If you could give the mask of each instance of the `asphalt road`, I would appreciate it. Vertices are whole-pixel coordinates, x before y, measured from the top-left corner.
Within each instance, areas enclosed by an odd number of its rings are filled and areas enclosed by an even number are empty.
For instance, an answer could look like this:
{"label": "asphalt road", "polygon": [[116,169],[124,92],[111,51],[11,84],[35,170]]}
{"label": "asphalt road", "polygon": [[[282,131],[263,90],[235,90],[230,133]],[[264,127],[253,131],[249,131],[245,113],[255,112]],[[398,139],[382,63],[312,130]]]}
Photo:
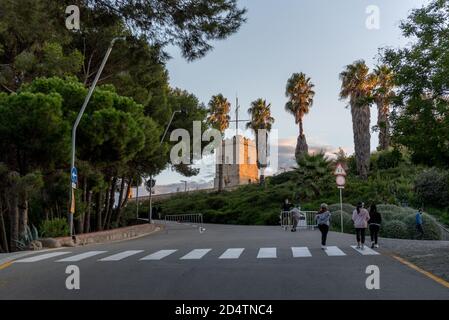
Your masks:
{"label": "asphalt road", "polygon": [[[0,299],[186,299],[280,299],[284,300],[297,299],[449,299],[449,289],[394,259],[382,249],[376,249],[377,255],[363,255],[351,247],[355,242],[351,235],[329,233],[328,246],[338,247],[334,251],[344,255],[338,256],[330,255],[320,248],[319,231],[302,231],[295,233],[283,231],[280,227],[250,226],[206,225],[206,232],[200,233],[197,229],[181,226],[171,226],[167,230],[139,239],[114,243],[72,248],[65,248],[43,253],[37,253],[21,258],[0,271]],[[80,271],[80,290],[67,290],[65,284],[67,276],[65,272],[68,265],[77,265]],[[365,272],[369,265],[376,265],[380,271],[380,289],[368,290],[365,285],[368,276]],[[39,260],[44,255],[57,253],[61,255]],[[302,247],[294,251],[298,256],[294,257],[292,247]]]}

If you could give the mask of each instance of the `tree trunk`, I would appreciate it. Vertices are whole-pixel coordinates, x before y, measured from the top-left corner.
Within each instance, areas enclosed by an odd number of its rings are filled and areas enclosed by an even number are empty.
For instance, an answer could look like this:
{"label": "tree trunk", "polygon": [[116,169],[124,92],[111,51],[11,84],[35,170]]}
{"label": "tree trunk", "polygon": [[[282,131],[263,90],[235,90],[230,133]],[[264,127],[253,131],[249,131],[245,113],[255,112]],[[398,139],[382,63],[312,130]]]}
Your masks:
{"label": "tree trunk", "polygon": [[299,119],[299,135],[302,136],[304,135],[303,124],[303,120],[301,119],[303,118]]}
{"label": "tree trunk", "polygon": [[113,212],[115,196],[115,188],[117,181],[117,177],[114,177],[112,180],[109,197],[109,208],[107,214],[107,220],[105,217],[106,223],[105,228],[108,229],[110,229],[111,225],[111,221]]}
{"label": "tree trunk", "polygon": [[379,101],[377,101],[378,113],[378,117],[379,139],[379,150],[387,150],[390,146],[390,131],[389,114],[389,110],[388,106],[385,105],[385,102]]}
{"label": "tree trunk", "polygon": [[358,173],[362,179],[367,179],[369,170],[370,160],[370,141],[371,137],[370,130],[370,106],[358,106],[354,103],[351,103],[351,110],[353,126],[353,134],[354,140],[355,156],[357,168]]}
{"label": "tree trunk", "polygon": [[9,252],[7,235],[6,232],[6,227],[4,218],[3,214],[5,211],[1,197],[1,194],[0,197],[0,250],[2,250],[2,252]]}
{"label": "tree trunk", "polygon": [[115,216],[116,214],[116,225],[119,226],[121,216],[122,208],[123,197],[125,190],[125,179],[126,178],[122,177],[120,187],[118,202],[117,206],[115,212],[116,210]]}
{"label": "tree trunk", "polygon": [[86,215],[84,221],[84,232],[86,233],[90,232],[90,227],[91,213],[92,195],[93,193],[91,189],[88,193],[87,200],[86,211]]}
{"label": "tree trunk", "polygon": [[300,158],[305,155],[308,154],[308,147],[305,135],[299,135],[297,139],[297,143],[295,151],[295,158],[296,158],[298,162]]}
{"label": "tree trunk", "polygon": [[109,185],[105,195],[105,204],[103,214],[103,220],[102,229],[105,229],[107,224],[109,210],[110,204],[110,195],[112,187],[112,178],[110,178],[109,181]]}
{"label": "tree trunk", "polygon": [[19,220],[18,195],[12,192],[9,199],[8,203],[8,207],[10,219],[10,247],[12,252],[17,251],[18,249],[17,242],[15,242],[19,240]]}
{"label": "tree trunk", "polygon": [[19,195],[18,201],[19,201],[18,205],[19,215],[19,227],[18,231],[19,233],[19,237],[25,234],[27,226],[28,226],[28,202],[27,198],[28,196],[26,192],[21,192]]}
{"label": "tree trunk", "polygon": [[96,204],[96,211],[97,227],[97,231],[101,231],[103,230],[102,214],[103,210],[102,205],[103,204],[102,197],[102,191],[99,191],[97,195]]}
{"label": "tree trunk", "polygon": [[85,219],[87,207],[87,179],[88,178],[84,177],[83,182],[83,191],[82,200],[86,206],[84,210],[80,212],[78,220],[78,234],[81,234],[85,232],[84,228],[85,224]]}

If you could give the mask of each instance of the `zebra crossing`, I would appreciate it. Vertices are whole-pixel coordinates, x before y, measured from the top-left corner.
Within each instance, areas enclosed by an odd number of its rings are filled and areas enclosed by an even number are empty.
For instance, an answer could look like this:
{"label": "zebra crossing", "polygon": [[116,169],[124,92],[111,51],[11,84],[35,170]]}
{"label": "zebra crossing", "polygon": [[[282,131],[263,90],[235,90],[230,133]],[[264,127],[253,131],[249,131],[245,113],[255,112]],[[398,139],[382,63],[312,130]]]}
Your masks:
{"label": "zebra crossing", "polygon": [[[130,259],[134,259],[140,261],[158,261],[174,257],[176,252],[180,254],[174,259],[181,260],[200,260],[204,258],[214,251],[219,251],[209,248],[202,248],[184,251],[176,249],[164,249],[155,251],[148,254],[143,250],[128,250],[112,254],[107,251],[89,251],[73,254],[69,251],[58,251],[35,255],[14,261],[16,263],[33,263],[52,259],[59,263],[76,262],[93,259],[99,262],[116,262]],[[291,253],[290,258],[311,258],[318,255],[332,257],[342,257],[347,256],[350,251],[354,255],[367,256],[380,255],[380,253],[370,248],[366,247],[362,250],[355,246],[351,246],[342,249],[336,246],[329,246],[319,252],[316,248],[313,255],[309,247],[290,247]],[[245,252],[246,256],[252,256],[257,259],[264,260],[275,259],[279,258],[278,253],[278,248],[274,247],[265,247],[257,249],[257,255],[251,250],[243,248],[229,248],[223,251],[221,249],[218,257],[214,256],[220,260],[235,260],[240,259]]]}

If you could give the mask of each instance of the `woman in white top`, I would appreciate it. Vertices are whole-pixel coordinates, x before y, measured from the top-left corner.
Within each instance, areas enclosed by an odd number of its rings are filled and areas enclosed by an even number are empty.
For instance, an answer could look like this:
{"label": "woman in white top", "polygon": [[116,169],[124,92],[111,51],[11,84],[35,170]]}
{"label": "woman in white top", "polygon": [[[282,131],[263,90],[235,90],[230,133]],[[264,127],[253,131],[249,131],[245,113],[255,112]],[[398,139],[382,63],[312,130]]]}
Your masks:
{"label": "woman in white top", "polygon": [[368,225],[368,220],[370,219],[369,212],[364,208],[364,204],[361,202],[359,202],[356,208],[353,212],[352,217],[356,231],[357,247],[359,249],[364,249],[365,237],[365,232]]}

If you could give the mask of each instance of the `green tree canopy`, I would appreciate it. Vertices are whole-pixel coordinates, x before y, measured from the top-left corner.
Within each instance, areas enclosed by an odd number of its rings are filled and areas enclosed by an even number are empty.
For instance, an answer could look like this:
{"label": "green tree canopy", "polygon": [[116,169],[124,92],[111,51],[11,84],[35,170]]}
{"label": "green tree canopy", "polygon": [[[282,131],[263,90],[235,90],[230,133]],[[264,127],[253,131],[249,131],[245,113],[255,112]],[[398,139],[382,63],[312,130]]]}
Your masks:
{"label": "green tree canopy", "polygon": [[393,133],[394,142],[404,145],[409,149],[415,162],[448,167],[449,159],[449,106],[448,102],[449,86],[449,79],[447,75],[449,71],[449,27],[447,23],[447,17],[449,13],[449,0],[435,0],[422,8],[413,10],[407,19],[401,23],[400,27],[404,36],[410,40],[410,44],[406,48],[396,49],[387,48],[383,50],[383,59],[390,67],[395,75],[395,81],[398,87],[392,119],[394,128]]}

